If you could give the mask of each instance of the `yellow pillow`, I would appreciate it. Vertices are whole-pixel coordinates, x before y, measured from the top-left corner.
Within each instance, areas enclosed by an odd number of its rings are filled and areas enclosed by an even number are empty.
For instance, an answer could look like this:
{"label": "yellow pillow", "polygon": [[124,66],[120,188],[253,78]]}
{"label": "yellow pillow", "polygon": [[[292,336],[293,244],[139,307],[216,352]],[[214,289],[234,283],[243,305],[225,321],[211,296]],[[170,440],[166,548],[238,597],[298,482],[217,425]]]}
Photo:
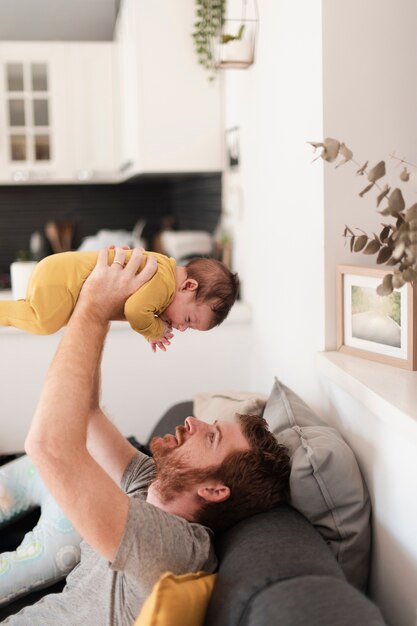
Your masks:
{"label": "yellow pillow", "polygon": [[204,572],[190,573],[176,576],[170,572],[165,572],[154,586],[151,594],[146,600],[136,621],[133,626],[202,626],[217,574],[208,574]]}

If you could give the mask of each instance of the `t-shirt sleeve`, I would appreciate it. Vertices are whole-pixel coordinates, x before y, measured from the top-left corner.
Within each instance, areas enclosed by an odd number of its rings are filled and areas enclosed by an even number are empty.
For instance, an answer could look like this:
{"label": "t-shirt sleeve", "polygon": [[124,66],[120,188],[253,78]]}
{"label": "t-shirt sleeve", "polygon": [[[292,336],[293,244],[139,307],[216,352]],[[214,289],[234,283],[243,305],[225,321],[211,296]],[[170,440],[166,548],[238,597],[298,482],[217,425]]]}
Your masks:
{"label": "t-shirt sleeve", "polygon": [[128,495],[136,495],[141,494],[144,499],[146,496],[148,486],[155,476],[155,465],[153,459],[139,451],[132,457],[125,470],[121,480],[121,489]]}
{"label": "t-shirt sleeve", "polygon": [[205,569],[207,571],[214,571],[217,563],[213,553],[211,531],[201,525],[188,522],[184,519],[166,512],[151,504],[136,497],[129,499],[129,510],[127,524],[115,558],[111,564],[112,569],[122,571],[129,576],[135,577],[140,570],[143,583],[148,582],[151,587],[163,571],[170,571],[177,574]]}

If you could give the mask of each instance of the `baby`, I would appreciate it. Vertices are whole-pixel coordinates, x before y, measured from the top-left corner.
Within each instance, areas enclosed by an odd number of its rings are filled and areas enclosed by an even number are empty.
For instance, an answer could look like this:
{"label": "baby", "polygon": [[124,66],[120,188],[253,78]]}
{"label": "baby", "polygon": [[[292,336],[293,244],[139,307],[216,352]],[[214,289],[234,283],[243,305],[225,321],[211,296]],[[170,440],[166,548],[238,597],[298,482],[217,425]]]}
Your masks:
{"label": "baby", "polygon": [[[226,318],[237,296],[239,282],[238,277],[216,259],[194,258],[184,266],[177,266],[175,260],[164,255],[143,251],[143,258],[138,272],[144,268],[148,257],[153,256],[157,263],[156,272],[144,286],[127,299],[124,308],[124,319],[149,342],[154,352],[157,346],[164,351],[172,335],[172,328],[183,332],[188,328],[199,330],[208,330],[219,324]],[[52,334],[65,325],[69,320],[84,282],[96,264],[98,252],[65,252],[48,256],[38,263],[31,276],[25,300],[9,301],[0,301],[0,326],[12,326],[34,334]],[[115,250],[108,250],[108,264],[119,263],[115,258]],[[126,250],[126,263],[130,258],[132,250]]]}

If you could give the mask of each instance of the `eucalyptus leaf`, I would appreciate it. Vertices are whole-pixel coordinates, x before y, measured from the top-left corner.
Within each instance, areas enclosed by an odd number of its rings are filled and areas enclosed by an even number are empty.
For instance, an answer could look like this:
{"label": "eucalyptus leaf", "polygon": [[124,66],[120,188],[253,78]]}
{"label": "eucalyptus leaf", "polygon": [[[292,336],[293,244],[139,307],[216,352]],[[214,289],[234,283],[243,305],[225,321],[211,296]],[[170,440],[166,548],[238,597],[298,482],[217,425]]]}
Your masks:
{"label": "eucalyptus leaf", "polygon": [[391,294],[393,290],[392,282],[393,276],[392,274],[386,274],[383,279],[382,283],[378,286],[376,290],[378,295],[381,296],[387,296]]}
{"label": "eucalyptus leaf", "polygon": [[353,248],[355,253],[356,252],[360,252],[366,245],[368,241],[368,237],[366,235],[362,235],[357,237]]}
{"label": "eucalyptus leaf", "polygon": [[376,261],[377,264],[383,264],[387,262],[391,257],[392,253],[391,249],[387,246],[383,246],[379,251]]}
{"label": "eucalyptus leaf", "polygon": [[416,270],[412,268],[408,268],[403,271],[403,278],[405,282],[417,282],[417,270]]}
{"label": "eucalyptus leaf", "polygon": [[383,161],[379,161],[368,173],[368,179],[369,181],[374,183],[381,178],[386,174],[385,162]]}
{"label": "eucalyptus leaf", "polygon": [[381,192],[377,197],[377,207],[378,207],[381,201],[387,196],[390,191],[390,189],[389,185],[386,184]]}
{"label": "eucalyptus leaf", "polygon": [[366,173],[366,169],[368,165],[369,161],[366,161],[364,165],[363,165],[357,170],[356,174],[359,175],[364,175]]}
{"label": "eucalyptus leaf", "polygon": [[398,271],[395,271],[393,275],[392,281],[392,285],[394,289],[399,289],[404,286],[405,282],[403,278],[402,273]]}
{"label": "eucalyptus leaf", "polygon": [[395,188],[391,193],[388,198],[388,206],[392,213],[392,214],[396,213],[400,213],[405,207],[405,202],[401,191],[399,188]]}
{"label": "eucalyptus leaf", "polygon": [[417,219],[417,203],[409,207],[406,212],[405,219],[408,222],[410,222]]}
{"label": "eucalyptus leaf", "polygon": [[370,183],[372,184],[367,185],[359,194],[360,197],[363,197],[374,185],[374,183]]}
{"label": "eucalyptus leaf", "polygon": [[399,242],[395,247],[393,252],[392,254],[393,258],[397,259],[398,260],[401,258],[404,253],[405,249],[405,243],[403,242]]}
{"label": "eucalyptus leaf", "polygon": [[346,163],[351,160],[353,156],[353,152],[343,143],[341,143],[340,146],[339,150],[339,154],[343,157],[343,160],[338,163],[337,167],[338,167]]}
{"label": "eucalyptus leaf", "polygon": [[382,231],[381,229],[379,237],[381,242],[386,243],[384,242],[388,239],[390,232],[390,227],[388,226],[383,226]]}
{"label": "eucalyptus leaf", "polygon": [[328,162],[332,162],[335,161],[339,153],[340,146],[340,142],[338,140],[331,138],[324,138],[323,150],[321,156],[322,159]]}
{"label": "eucalyptus leaf", "polygon": [[363,251],[364,254],[376,254],[379,250],[381,246],[379,242],[375,240],[370,240]]}
{"label": "eucalyptus leaf", "polygon": [[408,171],[406,167],[404,167],[400,175],[400,177],[401,181],[406,182],[408,182],[410,177],[410,173]]}

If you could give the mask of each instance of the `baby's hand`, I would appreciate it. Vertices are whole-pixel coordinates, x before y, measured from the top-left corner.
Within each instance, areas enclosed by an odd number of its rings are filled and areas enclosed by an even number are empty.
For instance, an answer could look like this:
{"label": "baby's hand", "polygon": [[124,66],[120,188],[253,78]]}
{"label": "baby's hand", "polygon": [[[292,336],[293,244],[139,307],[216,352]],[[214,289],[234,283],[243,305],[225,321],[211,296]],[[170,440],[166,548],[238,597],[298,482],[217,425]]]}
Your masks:
{"label": "baby's hand", "polygon": [[170,340],[174,336],[172,330],[172,326],[166,322],[164,322],[164,333],[162,337],[158,339],[154,340],[148,340],[150,345],[153,352],[157,352],[156,351],[157,346],[161,351],[166,351],[166,346],[170,346]]}

